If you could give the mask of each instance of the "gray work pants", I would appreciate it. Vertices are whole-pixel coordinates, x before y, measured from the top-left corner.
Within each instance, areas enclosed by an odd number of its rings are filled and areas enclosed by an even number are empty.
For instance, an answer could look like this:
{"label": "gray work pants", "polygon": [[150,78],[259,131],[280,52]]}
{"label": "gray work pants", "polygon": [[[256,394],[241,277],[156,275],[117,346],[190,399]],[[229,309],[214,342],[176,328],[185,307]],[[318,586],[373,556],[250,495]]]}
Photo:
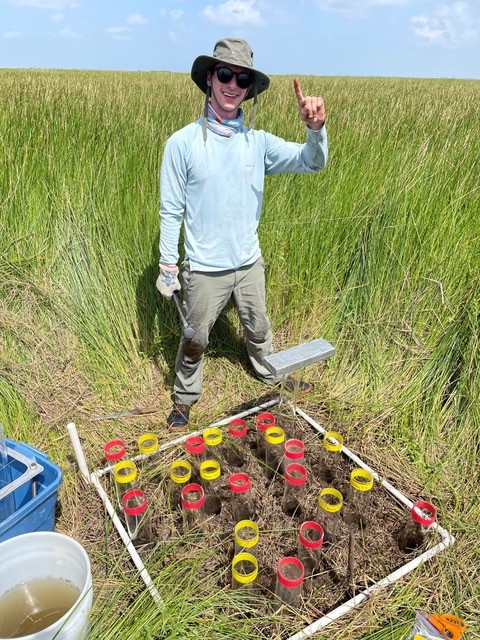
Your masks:
{"label": "gray work pants", "polygon": [[208,344],[210,332],[215,322],[232,295],[244,330],[247,344],[247,351],[256,375],[269,385],[278,382],[271,372],[264,366],[263,358],[272,353],[272,336],[269,319],[266,314],[265,293],[265,274],[263,258],[259,258],[255,263],[238,269],[215,272],[190,271],[188,260],[182,265],[181,274],[184,310],[187,322],[196,332],[193,341],[189,342],[182,338],[177,355],[175,366],[174,396],[176,401],[190,406],[198,400],[202,392],[204,351]]}

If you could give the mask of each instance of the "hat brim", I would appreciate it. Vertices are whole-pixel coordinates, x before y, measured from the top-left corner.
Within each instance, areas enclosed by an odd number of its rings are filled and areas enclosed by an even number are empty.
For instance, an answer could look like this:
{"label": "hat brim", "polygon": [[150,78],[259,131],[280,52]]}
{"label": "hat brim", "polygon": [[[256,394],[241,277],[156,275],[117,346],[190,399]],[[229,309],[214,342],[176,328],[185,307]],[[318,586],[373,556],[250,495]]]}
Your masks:
{"label": "hat brim", "polygon": [[[203,93],[207,93],[207,73],[212,67],[220,62],[225,62],[227,65],[232,63],[217,57],[203,55],[196,58],[193,63],[191,71],[191,77],[194,82],[200,89]],[[247,100],[253,98],[255,94],[255,85],[257,95],[268,89],[270,82],[270,78],[261,72],[253,68],[246,67],[254,76],[255,81],[249,89],[244,99]]]}

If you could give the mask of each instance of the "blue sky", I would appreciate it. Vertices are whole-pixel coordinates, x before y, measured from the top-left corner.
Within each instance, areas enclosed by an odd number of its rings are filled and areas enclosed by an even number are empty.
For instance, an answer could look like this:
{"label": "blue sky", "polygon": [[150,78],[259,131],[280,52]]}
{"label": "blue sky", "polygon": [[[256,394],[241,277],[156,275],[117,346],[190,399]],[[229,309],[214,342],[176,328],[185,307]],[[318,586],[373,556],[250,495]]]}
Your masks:
{"label": "blue sky", "polygon": [[105,0],[0,0],[0,67],[26,67],[92,69],[189,71],[196,55],[211,54],[215,40],[228,36],[243,37],[249,41],[255,53],[255,66],[268,74],[480,78],[480,0],[209,0]]}

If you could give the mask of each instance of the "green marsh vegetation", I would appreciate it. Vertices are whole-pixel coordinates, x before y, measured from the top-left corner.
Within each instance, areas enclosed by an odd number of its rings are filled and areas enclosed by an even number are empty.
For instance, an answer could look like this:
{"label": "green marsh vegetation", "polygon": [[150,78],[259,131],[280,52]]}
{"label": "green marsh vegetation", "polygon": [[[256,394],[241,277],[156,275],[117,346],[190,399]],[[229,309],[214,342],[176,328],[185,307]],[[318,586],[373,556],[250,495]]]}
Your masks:
{"label": "green marsh vegetation", "polygon": [[[418,608],[455,613],[467,621],[474,638],[480,616],[478,578],[480,383],[480,133],[478,117],[479,81],[319,77],[301,79],[305,94],[322,94],[327,105],[330,158],[327,170],[316,176],[279,176],[267,178],[260,234],[268,276],[268,302],[278,350],[322,336],[335,345],[338,354],[326,364],[304,372],[317,385],[305,408],[321,422],[335,425],[354,449],[410,497],[430,499],[438,506],[440,522],[457,538],[455,546],[405,580],[372,599],[362,610],[330,627],[324,638],[404,638]],[[76,422],[90,463],[98,466],[103,443],[114,434],[133,441],[146,427],[169,439],[163,424],[169,405],[179,327],[174,311],[156,295],[158,224],[158,177],[164,142],[171,133],[199,116],[203,99],[187,75],[160,73],[121,73],[4,70],[0,74],[0,417],[10,438],[28,442],[46,452],[65,471],[57,529],[78,538],[87,548],[95,569],[94,637],[163,638],[260,638],[272,620],[258,620],[246,604],[241,620],[224,614],[239,596],[196,582],[191,568],[207,550],[201,549],[177,565],[168,563],[168,547],[149,565],[167,604],[160,614],[134,574],[127,558],[108,544],[113,534],[94,493],[81,487],[65,427],[68,421]],[[205,372],[205,392],[194,414],[194,428],[230,415],[234,407],[267,392],[250,374],[234,309],[227,309],[214,333]],[[261,97],[256,126],[291,140],[303,141],[291,78],[274,76],[271,90]],[[133,421],[88,422],[88,416],[145,405],[156,405],[159,413]]]}

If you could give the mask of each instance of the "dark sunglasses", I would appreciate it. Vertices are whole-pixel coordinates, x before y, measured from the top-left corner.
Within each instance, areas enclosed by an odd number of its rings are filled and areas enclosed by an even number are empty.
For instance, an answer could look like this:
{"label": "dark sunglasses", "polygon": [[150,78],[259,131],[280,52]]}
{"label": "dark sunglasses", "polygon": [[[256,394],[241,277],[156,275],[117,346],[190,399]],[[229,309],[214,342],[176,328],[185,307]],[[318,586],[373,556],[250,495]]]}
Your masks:
{"label": "dark sunglasses", "polygon": [[238,87],[242,89],[246,89],[250,87],[254,81],[254,77],[251,73],[242,71],[240,72],[234,72],[228,67],[219,66],[221,67],[215,67],[214,71],[217,73],[217,77],[220,82],[224,84],[229,84],[235,75]]}

